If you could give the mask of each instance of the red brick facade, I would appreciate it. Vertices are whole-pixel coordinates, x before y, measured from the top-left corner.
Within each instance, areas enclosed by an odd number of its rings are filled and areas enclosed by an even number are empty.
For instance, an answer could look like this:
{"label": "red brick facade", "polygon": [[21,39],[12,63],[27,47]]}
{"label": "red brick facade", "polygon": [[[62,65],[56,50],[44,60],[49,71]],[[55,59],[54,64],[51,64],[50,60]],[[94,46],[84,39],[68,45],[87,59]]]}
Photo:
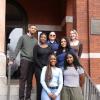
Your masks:
{"label": "red brick facade", "polygon": [[[100,35],[92,35],[91,32],[91,19],[100,19],[100,0],[46,0],[42,1],[38,0],[18,0],[19,4],[24,8],[27,13],[28,18],[28,22],[31,23],[41,25],[59,25],[63,28],[62,33],[66,33],[66,35],[70,35],[69,34],[70,29],[74,28],[78,31],[79,35],[79,38],[81,42],[82,42],[84,46],[83,50],[83,54],[86,53],[88,57],[85,57],[81,58],[81,60],[82,64],[87,71],[90,75],[94,81],[95,82],[100,84],[100,62],[100,54],[99,55],[99,57],[97,58],[94,53],[99,53],[100,53],[100,42]],[[73,19],[73,21],[71,22],[66,21],[66,16],[71,16]],[[61,24],[63,20],[64,18],[65,20],[61,26]],[[92,57],[90,53],[93,53],[93,55]],[[61,35],[60,33],[60,35],[58,34],[60,37]]]}
{"label": "red brick facade", "polygon": [[[77,9],[76,11],[77,15],[76,13],[77,20],[76,18],[77,22],[77,29],[80,35],[79,35],[80,37],[80,41],[81,39],[84,45],[84,51],[82,52],[93,53],[100,53],[100,35],[92,35],[91,32],[91,19],[100,19],[100,0],[76,0],[76,9]],[[86,65],[88,68],[87,67],[88,71],[90,70],[90,75],[92,78],[96,83],[100,83],[100,62],[99,64],[100,60],[100,56],[99,58],[96,58],[95,54],[94,56],[95,56],[94,58],[90,57],[88,64]],[[86,59],[82,59],[83,64],[84,66],[84,60]],[[88,67],[90,66],[90,68]]]}

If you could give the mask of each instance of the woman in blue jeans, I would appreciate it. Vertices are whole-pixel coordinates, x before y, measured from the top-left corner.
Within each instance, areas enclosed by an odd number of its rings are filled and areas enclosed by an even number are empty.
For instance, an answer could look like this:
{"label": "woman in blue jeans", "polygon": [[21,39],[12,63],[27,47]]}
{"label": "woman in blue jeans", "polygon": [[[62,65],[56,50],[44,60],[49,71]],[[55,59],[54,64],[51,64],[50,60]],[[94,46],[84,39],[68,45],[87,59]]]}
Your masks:
{"label": "woman in blue jeans", "polygon": [[63,83],[63,79],[62,70],[60,68],[56,67],[57,59],[55,55],[53,54],[51,54],[49,58],[49,62],[47,66],[43,67],[41,75],[41,83],[43,88],[42,91],[41,96],[41,100],[60,100],[60,93],[62,89]]}

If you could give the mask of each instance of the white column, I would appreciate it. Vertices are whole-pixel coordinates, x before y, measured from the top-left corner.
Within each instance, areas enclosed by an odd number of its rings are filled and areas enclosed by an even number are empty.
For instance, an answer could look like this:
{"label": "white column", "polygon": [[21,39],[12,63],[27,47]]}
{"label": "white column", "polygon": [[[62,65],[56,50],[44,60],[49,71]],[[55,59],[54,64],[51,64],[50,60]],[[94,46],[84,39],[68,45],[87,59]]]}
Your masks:
{"label": "white column", "polygon": [[6,10],[5,12],[6,8],[6,0],[0,0],[0,100],[2,97],[2,100],[5,100],[5,96],[7,93],[7,83],[6,80],[7,82],[6,75],[6,57],[4,52],[5,46],[5,14]]}

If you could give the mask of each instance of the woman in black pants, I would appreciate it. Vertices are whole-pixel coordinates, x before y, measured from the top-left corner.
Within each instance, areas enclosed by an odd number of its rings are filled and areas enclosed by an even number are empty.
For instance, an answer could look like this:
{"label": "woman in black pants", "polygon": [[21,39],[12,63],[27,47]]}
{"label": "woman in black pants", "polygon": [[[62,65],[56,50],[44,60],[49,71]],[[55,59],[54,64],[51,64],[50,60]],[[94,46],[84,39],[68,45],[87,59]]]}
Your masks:
{"label": "woman in black pants", "polygon": [[51,48],[47,45],[47,35],[45,33],[41,33],[39,39],[40,44],[35,46],[34,49],[33,53],[34,51],[34,60],[36,64],[35,70],[35,74],[37,86],[37,100],[41,100],[41,93],[42,87],[40,83],[40,79],[42,68],[48,64],[48,58],[49,56],[52,52]]}

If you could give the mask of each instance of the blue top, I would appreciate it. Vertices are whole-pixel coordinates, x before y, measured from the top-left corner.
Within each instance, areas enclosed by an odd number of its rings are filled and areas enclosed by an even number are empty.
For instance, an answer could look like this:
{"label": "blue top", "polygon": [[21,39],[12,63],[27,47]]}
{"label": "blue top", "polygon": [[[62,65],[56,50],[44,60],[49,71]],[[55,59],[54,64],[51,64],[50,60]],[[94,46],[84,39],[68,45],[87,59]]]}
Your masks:
{"label": "blue top", "polygon": [[58,61],[57,65],[58,67],[63,68],[64,66],[64,59],[67,52],[63,52],[57,56],[57,63]]}
{"label": "blue top", "polygon": [[59,45],[55,40],[53,43],[49,41],[47,43],[51,48],[53,53],[56,53],[58,49]]}
{"label": "blue top", "polygon": [[66,50],[65,52],[62,52],[57,55],[57,63],[58,61],[57,66],[60,67],[62,69],[64,69],[64,63],[65,55],[69,52],[73,52],[75,55],[75,52],[71,47],[70,50]]}

